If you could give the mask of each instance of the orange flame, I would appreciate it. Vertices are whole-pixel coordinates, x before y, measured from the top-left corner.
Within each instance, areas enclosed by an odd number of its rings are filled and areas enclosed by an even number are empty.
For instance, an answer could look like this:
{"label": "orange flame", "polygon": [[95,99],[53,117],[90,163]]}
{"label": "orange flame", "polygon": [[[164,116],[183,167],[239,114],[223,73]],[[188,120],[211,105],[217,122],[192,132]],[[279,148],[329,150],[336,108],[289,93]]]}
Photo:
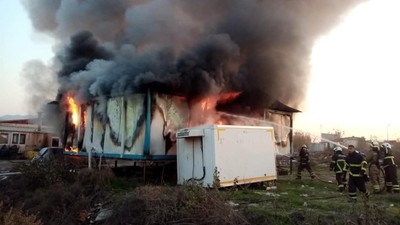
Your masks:
{"label": "orange flame", "polygon": [[240,92],[232,92],[230,93],[224,93],[219,95],[219,99],[218,99],[217,103],[221,104],[233,101],[234,100],[242,93]]}
{"label": "orange flame", "polygon": [[68,102],[70,107],[70,110],[72,114],[72,123],[76,126],[74,127],[78,126],[78,107],[73,98],[71,97],[66,97],[68,98]]}
{"label": "orange flame", "polygon": [[76,147],[72,147],[71,150],[73,152],[78,152],[78,148]]}
{"label": "orange flame", "polygon": [[190,125],[195,126],[193,125],[212,124],[217,124],[221,125],[227,123],[227,121],[222,120],[218,115],[216,108],[217,105],[227,103],[235,100],[242,92],[232,92],[230,93],[222,93],[211,95],[209,95],[198,100],[190,107],[191,112],[190,119]]}
{"label": "orange flame", "polygon": [[204,111],[208,111],[212,109],[214,104],[213,103],[211,98],[209,97],[202,99],[200,103],[201,109]]}
{"label": "orange flame", "polygon": [[75,147],[69,146],[71,147],[67,147],[63,150],[70,152],[78,152],[78,148],[76,147]]}

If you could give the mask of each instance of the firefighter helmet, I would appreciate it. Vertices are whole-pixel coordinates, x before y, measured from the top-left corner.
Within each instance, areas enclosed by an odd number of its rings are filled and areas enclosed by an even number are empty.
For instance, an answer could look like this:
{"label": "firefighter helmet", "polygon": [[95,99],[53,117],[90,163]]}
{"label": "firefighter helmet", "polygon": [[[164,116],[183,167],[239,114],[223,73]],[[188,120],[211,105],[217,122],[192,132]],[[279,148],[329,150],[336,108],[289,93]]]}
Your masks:
{"label": "firefighter helmet", "polygon": [[373,141],[370,145],[371,148],[379,148],[379,142],[375,141]]}
{"label": "firefighter helmet", "polygon": [[338,151],[342,151],[342,148],[338,146],[334,148],[333,151],[338,152]]}
{"label": "firefighter helmet", "polygon": [[307,145],[303,144],[305,145],[302,145],[302,148],[307,148]]}
{"label": "firefighter helmet", "polygon": [[384,143],[382,146],[388,149],[391,149],[391,145],[388,143]]}

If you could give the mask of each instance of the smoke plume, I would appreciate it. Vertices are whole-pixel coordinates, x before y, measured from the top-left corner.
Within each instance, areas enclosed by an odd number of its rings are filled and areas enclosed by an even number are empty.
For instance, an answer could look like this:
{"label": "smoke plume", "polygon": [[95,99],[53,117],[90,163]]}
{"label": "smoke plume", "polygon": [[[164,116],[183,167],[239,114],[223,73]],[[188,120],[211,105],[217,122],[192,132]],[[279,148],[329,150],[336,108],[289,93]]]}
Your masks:
{"label": "smoke plume", "polygon": [[42,62],[38,60],[31,60],[24,65],[21,76],[24,85],[27,91],[27,97],[29,104],[27,105],[29,112],[34,115],[39,112],[43,112],[44,108],[43,108],[47,103],[52,101],[57,93],[57,89],[58,87],[57,82],[57,78],[53,75],[56,73],[54,68],[46,65]]}
{"label": "smoke plume", "polygon": [[79,101],[84,102],[99,96],[114,96],[142,92],[149,88],[154,91],[184,96],[189,100],[194,101],[209,95],[227,92],[242,92],[246,97],[239,98],[238,105],[266,107],[276,100],[297,106],[301,102],[307,89],[310,51],[315,40],[334,26],[346,12],[361,0],[338,1],[334,0],[321,1],[317,0],[300,1],[248,0],[223,0],[219,1],[209,0],[197,1],[177,0],[173,1],[155,0],[119,0],[115,1],[101,0],[41,0],[35,1],[25,0],[24,4],[29,13],[33,25],[38,31],[47,33],[59,40],[63,47],[58,53],[56,58],[61,64],[61,69],[57,74],[60,87],[59,95],[69,92],[73,92]]}

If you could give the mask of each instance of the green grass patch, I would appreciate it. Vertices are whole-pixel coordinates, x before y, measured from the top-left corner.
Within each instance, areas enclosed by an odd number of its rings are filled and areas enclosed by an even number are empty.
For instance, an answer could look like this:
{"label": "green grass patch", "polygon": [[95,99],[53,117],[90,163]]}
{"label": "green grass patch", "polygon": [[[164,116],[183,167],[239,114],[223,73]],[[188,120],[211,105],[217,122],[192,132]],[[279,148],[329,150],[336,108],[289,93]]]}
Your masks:
{"label": "green grass patch", "polygon": [[[238,188],[232,195],[233,202],[238,204],[238,208],[243,211],[252,224],[381,224],[400,220],[400,194],[389,194],[371,195],[369,201],[365,202],[362,193],[358,193],[358,203],[348,203],[348,192],[338,192],[336,182],[330,183],[326,181],[335,181],[334,172],[327,171],[327,167],[319,166],[315,168],[317,174],[323,181],[316,179],[312,180],[308,177],[304,176],[303,180],[295,180],[295,176],[290,175],[279,177],[277,184],[277,189],[273,190],[255,189],[242,189]],[[371,184],[367,184],[368,188],[372,190]]]}

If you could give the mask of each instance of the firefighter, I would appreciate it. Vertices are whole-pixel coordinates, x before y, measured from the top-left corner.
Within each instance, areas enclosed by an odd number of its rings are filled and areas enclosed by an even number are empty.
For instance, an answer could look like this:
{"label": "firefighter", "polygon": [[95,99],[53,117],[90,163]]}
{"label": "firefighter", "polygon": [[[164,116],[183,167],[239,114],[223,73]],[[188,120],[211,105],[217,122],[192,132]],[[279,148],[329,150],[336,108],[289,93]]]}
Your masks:
{"label": "firefighter", "polygon": [[334,156],[333,154],[330,166],[330,170],[335,172],[336,174],[336,179],[338,187],[338,192],[343,192],[346,187],[347,183],[346,178],[346,157],[343,153],[341,147],[336,147],[332,150],[334,151]]}
{"label": "firefighter", "polygon": [[349,174],[349,180],[348,184],[349,198],[350,196],[349,202],[353,202],[353,203],[357,201],[357,189],[361,192],[362,192],[368,201],[369,198],[369,194],[366,188],[365,182],[368,181],[367,177],[365,173],[366,171],[366,167],[367,163],[364,159],[364,158],[361,154],[361,153],[355,150],[353,145],[349,145],[348,147],[349,153],[347,157],[346,158],[346,168]]}
{"label": "firefighter", "polygon": [[371,183],[373,187],[373,193],[376,194],[381,193],[380,186],[380,162],[379,164],[380,154],[379,144],[377,141],[373,141],[370,145],[370,151],[368,152],[366,157],[366,161],[368,165],[368,170]]}
{"label": "firefighter", "polygon": [[299,153],[299,164],[298,168],[297,177],[296,179],[301,179],[301,174],[304,169],[306,169],[309,173],[311,177],[311,179],[315,179],[315,175],[312,170],[310,166],[309,151],[306,145],[303,145],[300,150]]}
{"label": "firefighter", "polygon": [[388,143],[384,143],[382,146],[383,153],[384,157],[383,163],[383,167],[385,171],[385,180],[386,188],[387,192],[391,193],[392,192],[399,193],[400,189],[397,178],[397,166],[395,163],[394,156],[391,149],[391,145]]}

